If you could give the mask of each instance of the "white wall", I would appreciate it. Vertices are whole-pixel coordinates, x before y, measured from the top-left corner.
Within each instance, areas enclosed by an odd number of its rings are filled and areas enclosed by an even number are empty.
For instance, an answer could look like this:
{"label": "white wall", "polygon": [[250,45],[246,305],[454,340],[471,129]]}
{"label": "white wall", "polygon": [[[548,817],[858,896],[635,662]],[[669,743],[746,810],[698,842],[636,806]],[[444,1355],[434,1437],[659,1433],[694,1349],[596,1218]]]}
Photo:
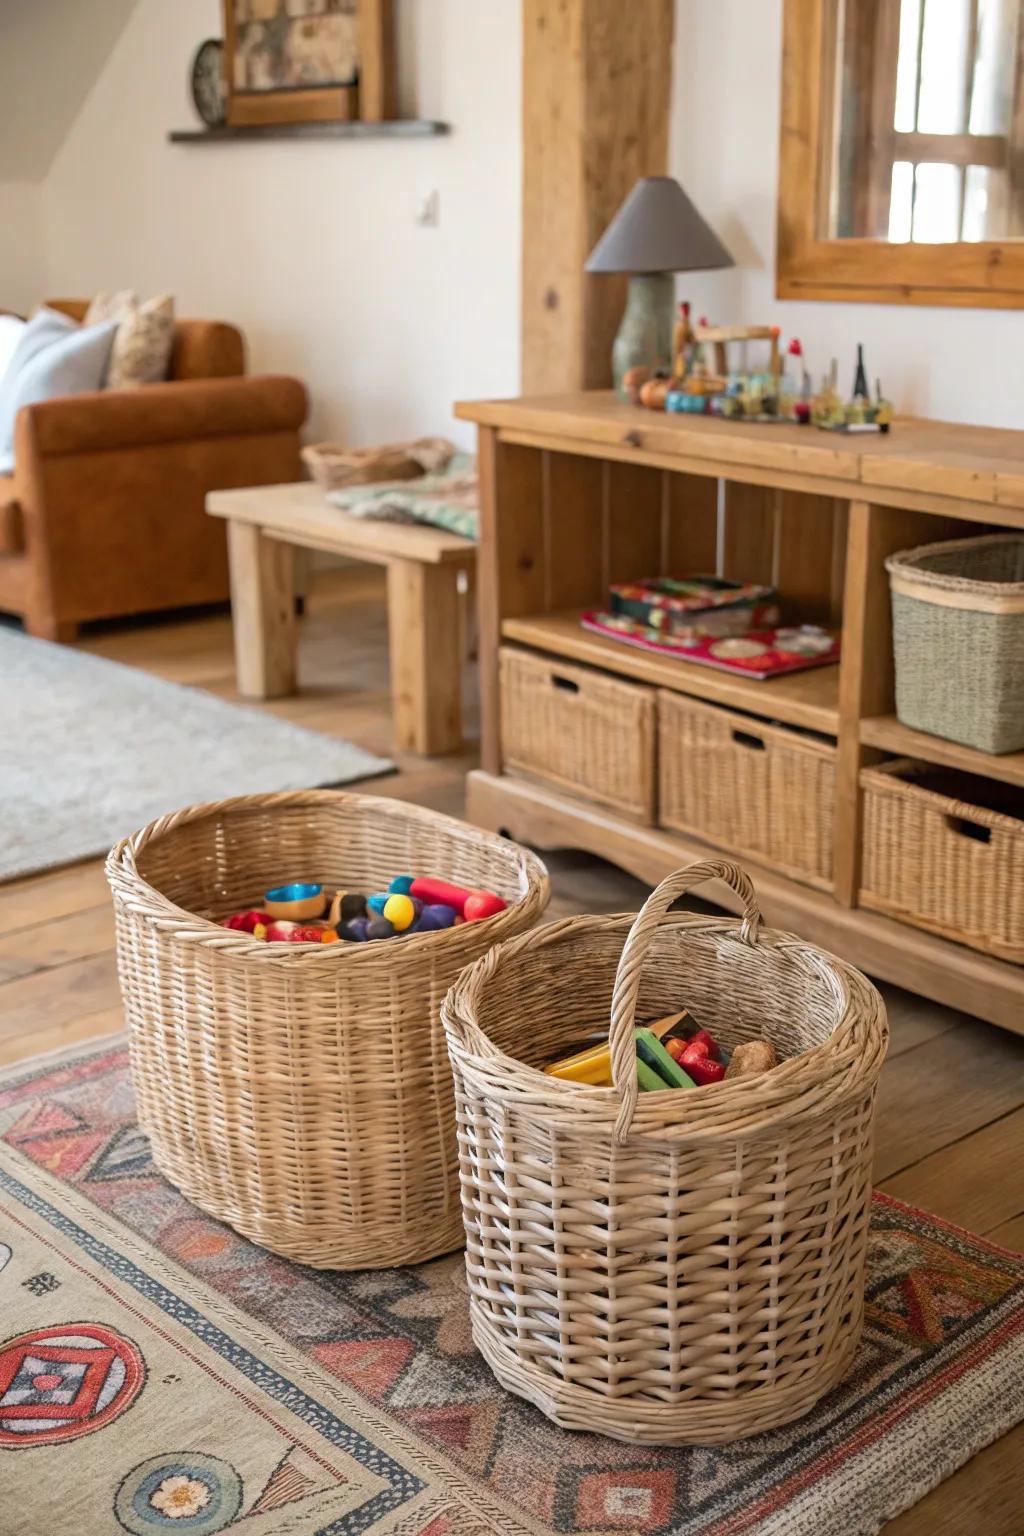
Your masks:
{"label": "white wall", "polygon": [[[521,11],[517,0],[398,0],[403,112],[451,122],[451,136],[431,139],[171,146],[166,131],[196,124],[188,93],[188,64],[197,42],[220,31],[220,0],[140,0],[54,162],[43,191],[48,288],[68,295],[132,285],[143,294],[172,291],[182,313],[229,318],[246,331],[253,370],[292,372],[308,381],[315,404],[311,433],[359,442],[456,429],[448,418],[452,400],[516,391],[518,379]],[[420,194],[438,188],[442,218],[438,228],[417,228],[413,214]]]}
{"label": "white wall", "polygon": [[783,0],[678,0],[670,167],[737,260],[736,270],[679,279],[679,292],[718,322],[780,323],[786,336],[799,335],[816,380],[834,355],[839,359],[841,388],[853,383],[856,341],[864,341],[868,368],[900,410],[950,420],[1024,428],[1024,311],[961,309],[778,301],[774,295],[774,258]]}
{"label": "white wall", "polygon": [[37,301],[43,276],[42,210],[40,187],[30,181],[0,181],[0,310],[8,309],[24,313]]}

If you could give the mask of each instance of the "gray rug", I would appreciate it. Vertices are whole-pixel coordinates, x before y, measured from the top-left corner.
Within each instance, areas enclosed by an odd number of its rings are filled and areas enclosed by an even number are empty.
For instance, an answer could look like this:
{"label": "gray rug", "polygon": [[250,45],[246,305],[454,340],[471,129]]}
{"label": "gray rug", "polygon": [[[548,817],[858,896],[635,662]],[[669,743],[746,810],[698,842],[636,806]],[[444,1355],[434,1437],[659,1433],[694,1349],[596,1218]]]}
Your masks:
{"label": "gray rug", "polygon": [[285,723],[259,710],[231,704],[198,690],[168,683],[142,671],[0,627],[0,880],[103,854],[114,842],[166,812],[191,804],[242,794],[346,783],[391,771],[394,765],[347,742]]}

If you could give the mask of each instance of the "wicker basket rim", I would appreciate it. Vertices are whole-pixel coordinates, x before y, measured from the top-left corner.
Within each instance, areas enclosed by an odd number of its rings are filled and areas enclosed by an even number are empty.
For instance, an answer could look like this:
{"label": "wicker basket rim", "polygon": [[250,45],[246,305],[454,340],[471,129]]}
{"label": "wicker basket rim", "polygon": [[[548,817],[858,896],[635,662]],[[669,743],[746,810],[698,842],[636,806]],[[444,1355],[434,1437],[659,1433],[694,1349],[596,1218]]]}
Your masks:
{"label": "wicker basket rim", "polygon": [[[641,1140],[697,1142],[726,1134],[753,1136],[799,1114],[802,1094],[818,1113],[834,1111],[842,1101],[855,1096],[879,1074],[887,1042],[884,1005],[871,983],[837,957],[787,933],[761,927],[756,943],[813,958],[817,975],[834,983],[840,1000],[835,1027],[823,1042],[785,1061],[753,1086],[748,1078],[707,1085],[696,1095],[669,1090],[640,1094],[628,1135],[631,1143]],[[556,944],[566,937],[618,928],[625,939],[637,917],[630,913],[566,918],[507,940],[465,970],[444,999],[441,1017],[451,1049],[458,1053],[461,1068],[486,1075],[488,1096],[542,1113],[547,1121],[580,1130],[610,1134],[619,1116],[621,1101],[616,1087],[595,1087],[554,1078],[498,1049],[478,1022],[476,1002],[502,963],[524,950]],[[743,925],[739,918],[670,913],[661,923],[681,933],[709,933],[739,938]],[[856,978],[867,990],[874,1006],[863,1018],[855,1010],[852,983]],[[821,1102],[821,1089],[832,1088],[825,1103]],[[857,1038],[862,1024],[867,1039]]]}
{"label": "wicker basket rim", "polygon": [[[247,795],[190,806],[157,819],[113,845],[104,868],[115,899],[172,935],[232,955],[255,959],[265,965],[332,966],[346,955],[348,963],[364,963],[379,950],[377,944],[325,944],[311,943],[271,944],[239,931],[229,929],[177,905],[145,880],[138,870],[136,856],[148,845],[175,831],[179,826],[219,814],[301,806],[343,806],[366,813],[445,827],[461,837],[492,843],[514,851],[520,886],[520,898],[492,917],[481,920],[478,926],[498,938],[525,901],[535,902],[538,914],[546,906],[551,886],[545,865],[531,850],[447,815],[401,801],[340,790],[323,789]],[[410,935],[402,944],[402,958],[421,955],[445,939],[445,931]]]}
{"label": "wicker basket rim", "polygon": [[937,554],[984,547],[1024,545],[1024,535],[1010,532],[969,537],[958,540],[937,542],[894,553],[885,559],[886,570],[918,585],[935,590],[968,596],[972,594],[992,600],[1004,599],[1008,601],[1024,596],[1024,581],[1015,582],[984,581],[930,570],[924,562]]}
{"label": "wicker basket rim", "polygon": [[1024,835],[1024,820],[970,802],[958,800],[934,790],[923,787],[902,776],[909,774],[913,777],[936,771],[935,765],[908,758],[901,758],[861,769],[861,785],[872,785],[900,795],[918,804],[927,804],[943,814],[1012,833],[1018,836]]}

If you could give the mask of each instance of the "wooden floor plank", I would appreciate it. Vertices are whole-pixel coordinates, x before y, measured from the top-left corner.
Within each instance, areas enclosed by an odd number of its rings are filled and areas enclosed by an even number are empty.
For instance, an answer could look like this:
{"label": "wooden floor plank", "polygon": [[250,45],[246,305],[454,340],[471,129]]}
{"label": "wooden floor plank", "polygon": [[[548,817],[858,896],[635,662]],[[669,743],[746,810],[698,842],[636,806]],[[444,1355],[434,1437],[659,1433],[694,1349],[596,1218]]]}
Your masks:
{"label": "wooden floor plank", "polygon": [[980,1234],[1017,1215],[1024,1205],[1024,1109],[1018,1109],[988,1124],[962,1139],[937,1151],[882,1183],[882,1189],[907,1203],[918,1206]]}
{"label": "wooden floor plank", "polygon": [[0,935],[106,903],[109,898],[109,889],[104,874],[102,860],[69,866],[59,870],[0,884]]}
{"label": "wooden floor plank", "polygon": [[19,929],[0,937],[0,975],[8,968],[10,975],[25,975],[35,971],[49,969],[77,960],[114,950],[114,923],[112,906],[108,894],[103,904],[51,920],[38,922],[27,928]]}
{"label": "wooden floor plank", "polygon": [[24,1038],[26,1054],[33,1054],[32,1034],[119,1005],[120,997],[113,954],[109,952],[70,963],[52,970],[41,971],[9,981],[0,988],[0,1039]]}
{"label": "wooden floor plank", "polygon": [[886,1064],[880,1083],[875,1162],[875,1182],[884,1181],[945,1146],[964,1137],[1024,1104],[1024,1039],[974,1021],[969,1021],[895,1057]]}
{"label": "wooden floor plank", "polygon": [[[1024,1209],[1019,1214],[1008,1221],[1001,1223],[985,1234],[992,1242],[1013,1252],[1024,1254]],[[1024,1508],[1024,1489],[1022,1489],[1022,1508]]]}

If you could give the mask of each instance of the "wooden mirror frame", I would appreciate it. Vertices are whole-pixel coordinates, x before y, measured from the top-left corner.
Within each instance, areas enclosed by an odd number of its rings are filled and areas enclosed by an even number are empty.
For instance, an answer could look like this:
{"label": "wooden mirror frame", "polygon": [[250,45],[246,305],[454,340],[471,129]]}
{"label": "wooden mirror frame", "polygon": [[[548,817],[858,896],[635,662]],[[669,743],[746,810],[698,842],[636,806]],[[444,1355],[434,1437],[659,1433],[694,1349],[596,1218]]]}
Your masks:
{"label": "wooden mirror frame", "polygon": [[1024,308],[1024,241],[897,244],[870,238],[820,239],[829,189],[822,171],[824,142],[832,109],[835,70],[825,66],[834,55],[839,0],[784,0],[780,161],[777,221],[777,298],[788,299],[1001,308]]}

